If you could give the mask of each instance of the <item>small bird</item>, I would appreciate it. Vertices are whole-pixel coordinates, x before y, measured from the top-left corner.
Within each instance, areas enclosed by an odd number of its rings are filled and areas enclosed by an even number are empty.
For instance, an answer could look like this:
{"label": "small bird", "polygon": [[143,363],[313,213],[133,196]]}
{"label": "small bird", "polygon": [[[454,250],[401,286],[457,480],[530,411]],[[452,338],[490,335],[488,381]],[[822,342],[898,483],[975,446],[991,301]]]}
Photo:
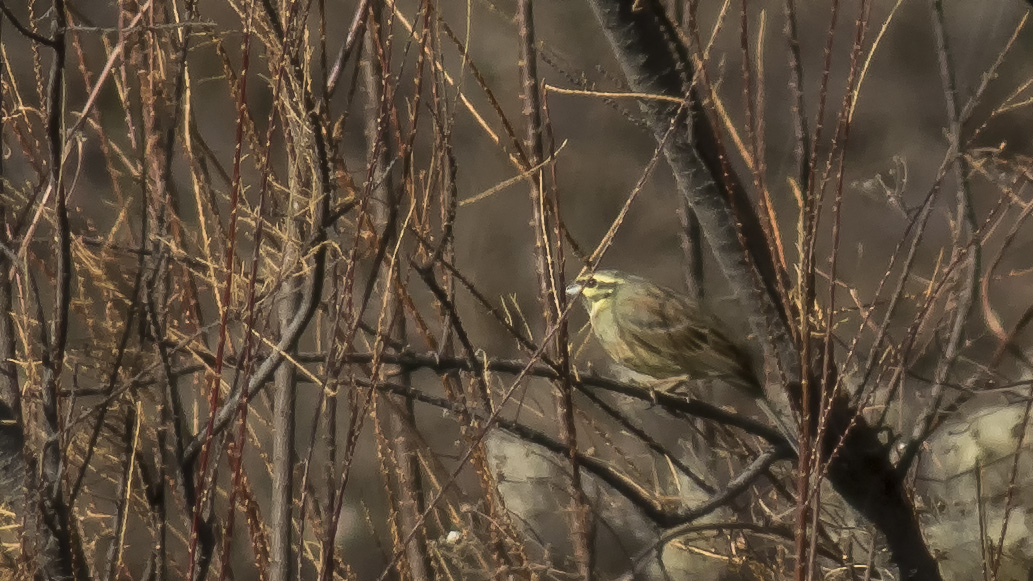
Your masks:
{"label": "small bird", "polygon": [[734,342],[719,320],[692,298],[639,277],[614,270],[600,270],[582,276],[566,288],[568,298],[573,299],[580,294],[589,313],[593,332],[607,354],[626,368],[658,380],[713,379],[721,380],[751,397],[780,427],[792,444],[796,438],[766,401],[763,388],[745,351]]}

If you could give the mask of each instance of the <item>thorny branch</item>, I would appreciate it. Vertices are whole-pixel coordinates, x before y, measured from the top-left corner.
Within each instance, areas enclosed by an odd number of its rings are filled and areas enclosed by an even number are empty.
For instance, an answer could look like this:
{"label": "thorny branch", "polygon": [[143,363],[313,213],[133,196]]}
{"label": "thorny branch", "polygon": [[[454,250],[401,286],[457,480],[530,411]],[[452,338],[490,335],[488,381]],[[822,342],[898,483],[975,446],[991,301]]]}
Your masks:
{"label": "thorny branch", "polygon": [[[397,575],[405,578],[672,576],[682,557],[776,578],[812,579],[865,569],[868,579],[895,565],[901,579],[940,579],[923,520],[925,453],[955,433],[936,429],[999,403],[1018,431],[1007,455],[976,466],[981,570],[987,577],[1010,575],[1031,412],[1024,354],[1033,307],[1014,298],[1031,273],[1021,252],[1033,211],[1027,189],[1033,166],[996,128],[1028,110],[1028,82],[1005,66],[1010,50],[1026,38],[1023,18],[977,80],[955,63],[966,47],[948,25],[964,8],[930,0],[931,32],[938,68],[930,78],[946,104],[941,158],[893,153],[898,173],[912,164],[912,177],[876,175],[888,204],[853,181],[862,167],[880,167],[878,148],[861,148],[872,123],[864,107],[922,87],[871,88],[899,16],[868,13],[871,3],[820,2],[820,31],[795,0],[784,0],[779,15],[746,1],[710,7],[691,0],[598,0],[561,4],[519,0],[511,8],[424,0],[407,5],[383,1],[121,3],[111,12],[58,0],[52,6],[0,4],[0,138],[0,493],[23,527],[19,577],[331,579]],[[787,416],[801,419],[801,434],[784,434],[753,418],[753,403],[722,399],[721,381],[690,383],[691,397],[647,390],[589,368],[599,351],[572,326],[585,317],[561,292],[575,258],[596,269],[603,255],[614,266],[680,281],[701,301],[718,306],[725,281],[764,356],[769,400]],[[665,197],[661,159],[673,170],[678,195]],[[805,452],[794,464],[788,438],[799,435]],[[576,47],[554,34],[556,27],[578,31]],[[642,103],[637,118],[618,103]],[[495,34],[514,50],[494,52]],[[608,44],[620,70],[599,54]],[[621,545],[624,560],[601,550]],[[706,558],[692,543],[706,537]]]}

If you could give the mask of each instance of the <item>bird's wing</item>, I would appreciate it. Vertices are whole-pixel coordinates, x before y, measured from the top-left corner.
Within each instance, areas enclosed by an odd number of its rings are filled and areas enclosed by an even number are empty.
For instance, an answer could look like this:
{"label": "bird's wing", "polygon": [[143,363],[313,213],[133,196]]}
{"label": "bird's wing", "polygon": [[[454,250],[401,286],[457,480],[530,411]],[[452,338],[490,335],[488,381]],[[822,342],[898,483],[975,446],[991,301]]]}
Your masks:
{"label": "bird's wing", "polygon": [[718,376],[745,385],[752,393],[756,382],[747,356],[729,337],[718,320],[704,311],[692,300],[661,288],[653,288],[640,300],[634,299],[615,301],[621,306],[615,314],[619,319],[618,327],[624,342],[633,349],[661,360],[671,376],[674,369],[692,377]]}
{"label": "bird's wing", "polygon": [[712,321],[701,312],[697,305],[682,297],[660,288],[652,288],[642,293],[642,296],[615,301],[615,315],[624,340],[668,360],[677,360],[679,354],[686,355],[698,352],[714,339],[706,328],[713,327]]}

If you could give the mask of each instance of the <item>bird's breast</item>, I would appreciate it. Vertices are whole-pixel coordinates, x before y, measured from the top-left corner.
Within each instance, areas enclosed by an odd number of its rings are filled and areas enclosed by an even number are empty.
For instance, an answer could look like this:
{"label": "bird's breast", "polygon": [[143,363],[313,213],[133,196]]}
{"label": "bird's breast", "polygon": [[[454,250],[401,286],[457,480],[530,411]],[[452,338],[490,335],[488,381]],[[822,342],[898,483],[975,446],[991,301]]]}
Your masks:
{"label": "bird's breast", "polygon": [[621,328],[621,322],[617,320],[617,314],[607,307],[603,307],[594,310],[591,314],[592,327],[597,340],[609,356],[621,365],[636,372],[658,378],[668,375],[648,363],[653,359],[644,351],[643,346],[628,340]]}

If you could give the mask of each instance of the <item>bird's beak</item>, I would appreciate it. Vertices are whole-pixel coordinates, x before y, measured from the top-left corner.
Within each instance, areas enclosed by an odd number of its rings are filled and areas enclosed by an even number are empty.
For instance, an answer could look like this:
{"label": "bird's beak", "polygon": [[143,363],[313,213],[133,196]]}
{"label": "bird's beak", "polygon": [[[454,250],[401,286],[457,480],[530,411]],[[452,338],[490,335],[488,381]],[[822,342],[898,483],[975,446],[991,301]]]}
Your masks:
{"label": "bird's beak", "polygon": [[572,283],[566,287],[565,292],[568,299],[574,299],[582,290],[582,285],[579,283]]}

